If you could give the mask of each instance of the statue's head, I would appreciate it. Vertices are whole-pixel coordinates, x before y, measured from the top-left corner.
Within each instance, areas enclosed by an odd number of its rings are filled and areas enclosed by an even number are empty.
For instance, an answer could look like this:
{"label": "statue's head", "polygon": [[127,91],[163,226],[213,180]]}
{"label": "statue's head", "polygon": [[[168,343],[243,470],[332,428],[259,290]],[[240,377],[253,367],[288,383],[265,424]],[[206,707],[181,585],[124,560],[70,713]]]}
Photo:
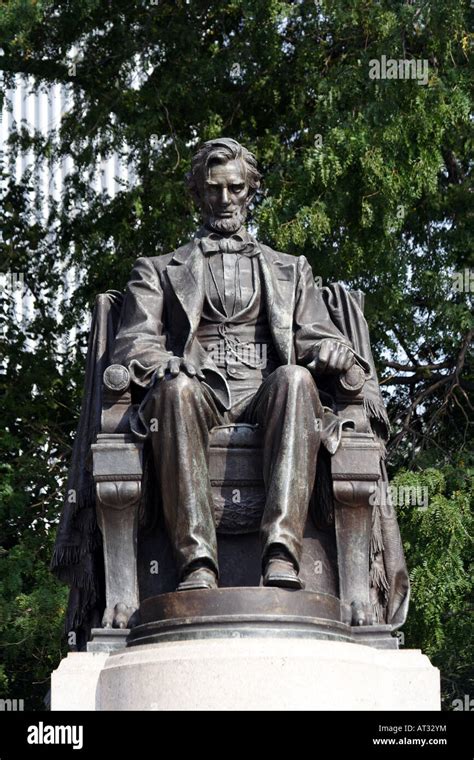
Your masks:
{"label": "statue's head", "polygon": [[206,225],[217,232],[224,234],[230,234],[237,231],[245,221],[248,207],[260,185],[261,175],[258,171],[256,157],[235,140],[228,138],[221,138],[204,142],[192,159],[191,171],[186,175],[187,183],[195,201],[200,208]]}

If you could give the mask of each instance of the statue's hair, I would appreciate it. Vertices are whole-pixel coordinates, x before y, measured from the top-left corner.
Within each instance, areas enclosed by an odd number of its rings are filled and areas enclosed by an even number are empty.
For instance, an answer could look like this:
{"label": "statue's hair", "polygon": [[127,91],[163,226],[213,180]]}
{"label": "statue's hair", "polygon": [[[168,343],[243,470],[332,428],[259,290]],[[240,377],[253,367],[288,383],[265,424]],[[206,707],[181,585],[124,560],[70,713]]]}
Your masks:
{"label": "statue's hair", "polygon": [[257,167],[257,161],[254,155],[234,139],[228,138],[219,138],[203,143],[192,158],[191,171],[186,176],[187,185],[195,201],[199,204],[201,199],[200,191],[204,180],[208,173],[210,166],[214,163],[225,163],[232,160],[240,160],[244,165],[249,186],[252,196],[260,186],[262,176]]}

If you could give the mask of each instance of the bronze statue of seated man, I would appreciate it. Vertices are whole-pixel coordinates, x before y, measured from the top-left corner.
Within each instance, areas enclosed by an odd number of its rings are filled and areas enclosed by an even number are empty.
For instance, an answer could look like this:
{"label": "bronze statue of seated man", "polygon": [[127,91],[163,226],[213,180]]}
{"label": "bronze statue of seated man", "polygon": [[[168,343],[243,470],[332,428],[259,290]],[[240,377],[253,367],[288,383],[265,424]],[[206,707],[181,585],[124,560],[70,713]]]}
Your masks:
{"label": "bronze statue of seated man", "polygon": [[138,259],[129,280],[111,361],[128,368],[132,381],[146,390],[131,427],[137,436],[151,436],[155,467],[161,486],[161,500],[167,531],[174,549],[179,573],[179,590],[217,587],[219,574],[213,501],[208,468],[209,431],[215,426],[239,421],[259,425],[263,432],[263,463],[266,500],[261,526],[263,585],[302,589],[298,573],[304,528],[315,477],[317,457],[321,439],[323,409],[314,377],[326,373],[340,374],[353,366],[356,357],[348,339],[336,328],[322,302],[316,299],[314,279],[307,259],[278,252],[258,242],[244,227],[248,208],[261,182],[255,157],[235,140],[223,138],[206,142],[194,156],[187,183],[202,212],[203,225],[191,241],[168,255]]}

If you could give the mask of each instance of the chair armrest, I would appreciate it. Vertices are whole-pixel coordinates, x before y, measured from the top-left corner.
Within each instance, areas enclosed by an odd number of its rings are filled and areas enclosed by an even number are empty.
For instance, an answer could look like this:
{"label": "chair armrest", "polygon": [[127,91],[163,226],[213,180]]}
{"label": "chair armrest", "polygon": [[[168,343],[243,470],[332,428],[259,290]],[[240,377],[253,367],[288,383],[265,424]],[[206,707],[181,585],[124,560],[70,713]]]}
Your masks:
{"label": "chair armrest", "polygon": [[129,417],[132,403],[130,387],[130,373],[126,367],[118,364],[113,364],[105,369],[103,376],[103,389],[101,423],[101,432],[111,434],[130,434]]}

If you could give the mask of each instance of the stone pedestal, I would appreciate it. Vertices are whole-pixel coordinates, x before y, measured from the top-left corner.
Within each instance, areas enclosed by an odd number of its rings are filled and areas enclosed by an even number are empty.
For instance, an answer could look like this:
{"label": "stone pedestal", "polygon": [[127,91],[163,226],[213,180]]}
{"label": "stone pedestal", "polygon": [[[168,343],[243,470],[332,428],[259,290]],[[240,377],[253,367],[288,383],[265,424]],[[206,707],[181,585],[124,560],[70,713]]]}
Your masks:
{"label": "stone pedestal", "polygon": [[63,710],[70,711],[93,711],[97,709],[96,704],[97,687],[100,674],[109,656],[109,651],[102,652],[71,652],[61,662],[58,668],[51,674],[51,711],[58,711]]}
{"label": "stone pedestal", "polygon": [[318,710],[440,710],[439,672],[419,650],[381,650],[353,643],[314,639],[254,638],[221,637],[214,639],[170,641],[119,650],[109,655],[88,653],[71,654],[52,676],[52,709],[141,710]]}
{"label": "stone pedestal", "polygon": [[125,631],[97,629],[86,653],[69,654],[52,676],[52,709],[135,710],[440,710],[440,674],[419,650],[397,650],[398,642],[389,626],[368,626],[355,629],[342,622],[339,599],[329,595],[279,589],[244,589],[235,588],[164,594],[144,601],[140,609],[140,623],[125,636]]}

